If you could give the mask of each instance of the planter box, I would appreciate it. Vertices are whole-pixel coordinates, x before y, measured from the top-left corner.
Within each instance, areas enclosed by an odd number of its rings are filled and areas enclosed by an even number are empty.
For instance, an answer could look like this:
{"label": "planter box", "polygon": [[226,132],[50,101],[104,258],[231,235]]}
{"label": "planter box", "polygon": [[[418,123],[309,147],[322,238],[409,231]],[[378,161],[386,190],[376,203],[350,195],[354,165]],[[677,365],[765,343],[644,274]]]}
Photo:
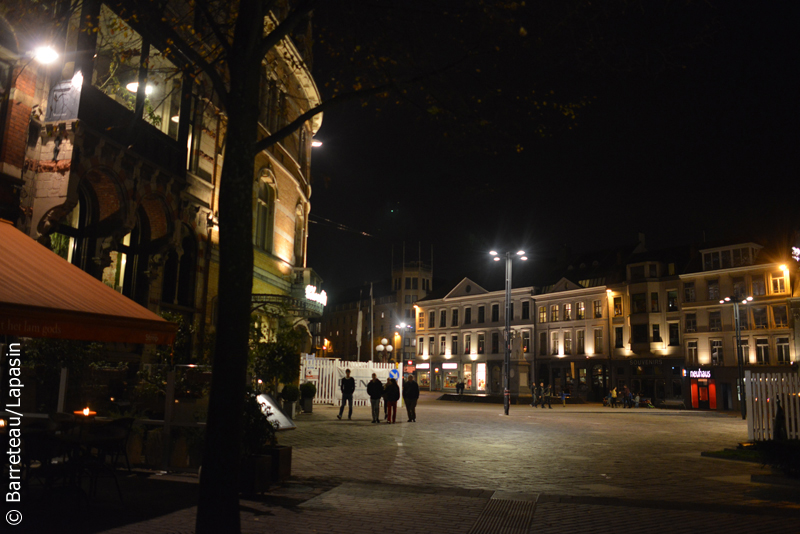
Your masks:
{"label": "planter box", "polygon": [[292,451],[292,446],[276,446],[270,449],[270,455],[272,459],[272,471],[273,481],[280,482],[287,480],[291,475]]}
{"label": "planter box", "polygon": [[239,477],[239,488],[241,493],[247,495],[252,495],[267,491],[272,481],[273,463],[273,459],[272,455],[253,455],[244,458],[241,463]]}
{"label": "planter box", "polygon": [[283,401],[282,409],[285,414],[291,419],[295,419],[295,413],[297,402],[295,401]]}
{"label": "planter box", "polygon": [[313,397],[309,398],[302,398],[301,401],[301,407],[303,412],[306,413],[312,413],[313,409]]}

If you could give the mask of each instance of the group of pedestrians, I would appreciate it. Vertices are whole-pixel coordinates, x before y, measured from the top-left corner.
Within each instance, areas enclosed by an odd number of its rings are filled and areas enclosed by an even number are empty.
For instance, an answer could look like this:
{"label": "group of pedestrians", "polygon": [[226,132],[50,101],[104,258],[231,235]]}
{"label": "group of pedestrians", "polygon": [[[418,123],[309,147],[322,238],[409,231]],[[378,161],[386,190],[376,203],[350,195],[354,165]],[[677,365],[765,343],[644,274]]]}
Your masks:
{"label": "group of pedestrians", "polygon": [[[387,423],[396,423],[397,403],[401,396],[399,386],[395,378],[388,378],[385,385],[378,379],[376,373],[372,373],[372,379],[367,386],[367,393],[370,399],[372,415],[372,423],[380,423],[380,402],[384,400],[384,417]],[[409,375],[403,386],[402,397],[406,407],[409,422],[416,422],[416,406],[419,396],[419,387],[415,380],[413,375]],[[349,407],[348,420],[352,420],[353,395],[355,391],[355,381],[351,374],[350,368],[345,370],[346,377],[341,381],[342,403],[337,418],[341,421],[346,403]]]}
{"label": "group of pedestrians", "polygon": [[610,389],[608,395],[604,400],[604,404],[613,408],[616,408],[620,401],[623,408],[639,408],[640,404],[640,394],[631,392],[627,385],[622,388],[619,392],[616,387]]}
{"label": "group of pedestrians", "polygon": [[545,402],[549,408],[552,409],[551,401],[552,391],[550,384],[546,386],[542,381],[538,386],[533,385],[532,389],[533,395],[533,401],[530,405],[535,408],[537,405],[541,405],[541,408],[545,408]]}

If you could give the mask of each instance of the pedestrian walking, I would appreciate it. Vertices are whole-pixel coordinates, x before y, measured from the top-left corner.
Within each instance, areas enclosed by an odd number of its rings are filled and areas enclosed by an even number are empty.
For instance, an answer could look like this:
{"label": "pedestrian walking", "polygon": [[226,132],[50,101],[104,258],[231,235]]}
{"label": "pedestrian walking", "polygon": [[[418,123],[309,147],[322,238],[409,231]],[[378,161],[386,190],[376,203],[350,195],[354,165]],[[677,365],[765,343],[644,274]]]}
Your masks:
{"label": "pedestrian walking", "polygon": [[384,402],[384,420],[388,420],[388,401],[387,397],[388,389],[387,389],[391,382],[392,378],[387,378],[387,380],[383,387],[384,387],[382,398]]}
{"label": "pedestrian walking", "polygon": [[544,409],[544,383],[542,381],[539,386],[535,388],[535,400],[533,406],[536,407],[539,403]]}
{"label": "pedestrian walking", "polygon": [[552,392],[551,387],[549,384],[543,388],[542,393],[542,408],[544,408],[545,401],[547,404],[549,409],[552,409],[551,402],[551,394]]}
{"label": "pedestrian walking", "polygon": [[372,373],[372,378],[367,387],[367,392],[370,398],[372,414],[372,423],[380,423],[379,417],[380,413],[380,403],[383,395],[384,389],[383,385],[377,377],[376,373]]}
{"label": "pedestrian walking", "polygon": [[456,391],[457,395],[463,395],[465,387],[465,385],[463,379],[456,384]]}
{"label": "pedestrian walking", "polygon": [[617,390],[614,386],[611,391],[610,396],[611,394],[611,406],[612,408],[616,408],[617,400]]}
{"label": "pedestrian walking", "polygon": [[395,423],[396,421],[397,402],[400,398],[400,390],[394,378],[390,378],[385,389],[387,408],[387,423]]}
{"label": "pedestrian walking", "polygon": [[562,406],[566,407],[566,390],[562,389],[560,395],[562,403]]}
{"label": "pedestrian walking", "polygon": [[341,381],[342,402],[339,413],[336,417],[341,421],[346,401],[349,405],[348,420],[351,420],[353,408],[353,394],[355,390],[355,380],[350,376],[351,370],[346,368],[346,377]]}
{"label": "pedestrian walking", "polygon": [[[413,373],[408,378],[403,388],[402,396],[407,410],[408,418],[408,422],[416,422],[416,415],[415,410],[419,395],[419,387],[415,380]],[[462,394],[463,392],[463,383],[462,385]]]}

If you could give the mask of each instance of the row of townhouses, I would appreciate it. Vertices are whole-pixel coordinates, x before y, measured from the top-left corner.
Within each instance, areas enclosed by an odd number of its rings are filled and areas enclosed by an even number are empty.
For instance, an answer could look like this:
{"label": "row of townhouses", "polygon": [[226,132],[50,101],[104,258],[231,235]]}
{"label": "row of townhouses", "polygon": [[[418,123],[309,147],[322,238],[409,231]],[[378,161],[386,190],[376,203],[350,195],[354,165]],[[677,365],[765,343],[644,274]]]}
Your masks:
{"label": "row of townhouses", "polygon": [[[553,267],[518,264],[514,269],[522,283],[511,288],[509,306],[511,345],[510,385],[513,396],[529,396],[531,382],[550,384],[558,396],[564,390],[573,399],[599,401],[613,388],[626,388],[658,404],[710,409],[739,409],[736,320],[734,307],[738,309],[743,369],[797,372],[800,296],[796,280],[797,267],[787,251],[771,251],[754,242],[696,250],[688,247],[648,252],[642,235],[638,244],[628,250],[599,252],[552,263]],[[487,290],[467,276],[454,286],[441,288],[416,301],[413,339],[403,361],[406,373],[415,373],[422,387],[435,391],[452,391],[461,380],[470,394],[501,394],[503,386],[506,309],[505,290]],[[325,335],[337,330],[327,325]],[[526,275],[527,268],[538,272]]]}

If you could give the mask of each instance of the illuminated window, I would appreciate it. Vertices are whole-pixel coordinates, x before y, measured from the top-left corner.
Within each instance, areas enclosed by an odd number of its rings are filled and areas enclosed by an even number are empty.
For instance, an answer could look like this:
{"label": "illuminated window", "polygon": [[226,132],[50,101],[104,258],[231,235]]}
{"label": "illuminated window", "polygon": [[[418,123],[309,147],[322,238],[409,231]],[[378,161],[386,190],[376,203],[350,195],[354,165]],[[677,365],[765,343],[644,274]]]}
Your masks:
{"label": "illuminated window", "polygon": [[544,306],[540,306],[539,309],[538,314],[539,318],[538,316],[539,323],[546,323],[547,321],[546,307]]}
{"label": "illuminated window", "polygon": [[710,340],[711,363],[716,366],[724,364],[724,356],[723,351],[722,340]]}
{"label": "illuminated window", "polygon": [[593,301],[594,317],[597,318],[601,318],[603,317],[602,306],[602,301],[598,300]]}
{"label": "illuminated window", "polygon": [[585,319],[585,303],[583,302],[578,302],[576,305],[576,319],[581,320]]}
{"label": "illuminated window", "polygon": [[564,355],[572,355],[572,331],[564,331]]}
{"label": "illuminated window", "polygon": [[678,290],[671,290],[667,292],[668,302],[668,311],[678,311]]}
{"label": "illuminated window", "polygon": [[550,355],[559,355],[559,334],[556,330],[551,333],[551,340]]}
{"label": "illuminated window", "polygon": [[783,272],[779,271],[771,274],[771,279],[772,293],[783,293],[786,291],[785,284],[785,278]]}
{"label": "illuminated window", "polygon": [[559,319],[559,306],[557,305],[551,305],[550,321],[553,322],[557,322]]}
{"label": "illuminated window", "polygon": [[477,348],[478,354],[484,354],[485,352],[485,334],[479,332],[478,337],[478,344]]}
{"label": "illuminated window", "polygon": [[620,297],[614,297],[613,301],[614,307],[614,315],[617,316],[622,316],[623,314],[622,298]]}
{"label": "illuminated window", "polygon": [[417,314],[418,322],[418,328],[423,330],[424,326],[425,316],[425,312],[421,310],[418,310]]}
{"label": "illuminated window", "polygon": [[563,320],[568,321],[572,320],[572,304],[570,303],[565,303],[563,309]]}
{"label": "illuminated window", "polygon": [[530,332],[526,330],[522,332],[522,352],[525,353],[529,353],[530,351]]}

